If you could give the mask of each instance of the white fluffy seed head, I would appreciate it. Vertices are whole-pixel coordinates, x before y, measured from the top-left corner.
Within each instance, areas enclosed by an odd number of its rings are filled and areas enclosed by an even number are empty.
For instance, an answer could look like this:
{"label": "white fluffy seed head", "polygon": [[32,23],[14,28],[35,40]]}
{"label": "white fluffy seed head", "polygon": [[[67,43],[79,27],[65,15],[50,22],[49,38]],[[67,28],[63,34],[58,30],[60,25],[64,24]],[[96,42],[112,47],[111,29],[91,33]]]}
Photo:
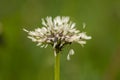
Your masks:
{"label": "white fluffy seed head", "polygon": [[[56,16],[53,20],[52,17],[48,17],[44,19],[42,17],[42,25],[45,26],[41,28],[37,28],[33,31],[29,31],[25,29],[23,29],[24,31],[28,33],[28,38],[32,40],[32,41],[37,43],[37,46],[41,46],[41,47],[45,48],[49,45],[48,44],[52,45],[54,50],[57,50],[54,52],[56,52],[55,54],[59,53],[62,49],[64,45],[73,43],[74,42],[78,43],[82,45],[86,44],[86,40],[92,39],[91,38],[91,36],[87,36],[86,33],[87,32],[80,32],[80,30],[77,30],[75,26],[76,26],[76,23],[72,22],[68,16],[67,17],[63,16],[62,17],[58,16],[57,17]],[[68,57],[69,60],[70,58],[69,56],[73,54],[75,52],[72,50],[70,50]],[[85,25],[87,24],[83,24],[83,28],[85,28]]]}

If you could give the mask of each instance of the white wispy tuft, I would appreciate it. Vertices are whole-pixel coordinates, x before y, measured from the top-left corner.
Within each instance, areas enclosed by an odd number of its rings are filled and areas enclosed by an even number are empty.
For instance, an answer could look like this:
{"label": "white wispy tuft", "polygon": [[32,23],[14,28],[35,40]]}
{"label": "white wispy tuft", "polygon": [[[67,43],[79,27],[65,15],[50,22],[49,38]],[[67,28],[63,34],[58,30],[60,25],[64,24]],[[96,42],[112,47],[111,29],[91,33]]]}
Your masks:
{"label": "white wispy tuft", "polygon": [[68,55],[67,56],[67,60],[68,60],[72,59],[69,57],[72,55],[74,55],[74,50],[72,49],[70,49]]}
{"label": "white wispy tuft", "polygon": [[[61,16],[57,16],[57,18],[56,16],[53,20],[52,17],[46,17],[46,19],[42,19],[42,23],[43,27],[41,28],[37,28],[33,31],[29,31],[25,29],[23,29],[24,31],[28,33],[28,38],[32,40],[32,41],[37,43],[37,46],[42,46],[40,47],[45,48],[49,45],[48,44],[52,45],[52,46],[55,51],[55,55],[60,52],[65,45],[70,44],[75,42],[80,44],[82,45],[86,44],[86,40],[92,39],[91,38],[91,36],[87,36],[86,33],[87,32],[80,32],[80,30],[78,30],[74,27],[77,25],[73,22],[69,20],[71,19],[67,16],[65,17],[66,16],[59,17]],[[87,24],[83,23],[83,28],[85,28],[85,25]]]}

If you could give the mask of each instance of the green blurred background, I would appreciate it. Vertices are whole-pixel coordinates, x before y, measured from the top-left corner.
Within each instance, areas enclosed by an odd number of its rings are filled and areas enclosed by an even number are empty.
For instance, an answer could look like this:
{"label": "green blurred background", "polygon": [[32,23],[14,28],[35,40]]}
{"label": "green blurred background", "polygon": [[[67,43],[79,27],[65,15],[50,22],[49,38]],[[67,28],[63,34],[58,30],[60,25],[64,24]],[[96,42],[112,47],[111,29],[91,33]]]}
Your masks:
{"label": "green blurred background", "polygon": [[92,36],[92,40],[88,41],[84,48],[80,47],[82,46],[78,44],[71,44],[73,45],[69,46],[75,50],[75,55],[71,57],[71,61],[67,61],[66,58],[68,51],[68,45],[63,51],[61,57],[61,80],[120,80],[120,0],[0,0],[0,80],[53,80],[54,78],[54,57],[53,52],[51,47],[47,47],[47,49],[42,49],[36,46],[37,45],[27,38],[27,34],[21,29],[25,28],[29,30],[33,30],[34,28],[41,27],[41,18],[45,18],[46,16],[50,16],[54,17],[59,15],[62,16],[70,16],[72,21],[76,22],[77,26],[78,29],[82,30],[82,24],[84,21],[87,25],[87,26],[85,30],[88,34]]}

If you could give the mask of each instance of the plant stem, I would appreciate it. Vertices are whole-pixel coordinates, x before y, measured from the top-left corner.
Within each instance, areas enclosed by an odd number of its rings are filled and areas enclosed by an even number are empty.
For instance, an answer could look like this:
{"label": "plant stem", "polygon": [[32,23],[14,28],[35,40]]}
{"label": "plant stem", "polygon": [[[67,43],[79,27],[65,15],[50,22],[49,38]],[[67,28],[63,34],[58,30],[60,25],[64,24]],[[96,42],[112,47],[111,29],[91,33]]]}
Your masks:
{"label": "plant stem", "polygon": [[60,53],[57,53],[55,57],[55,65],[54,69],[55,71],[54,76],[55,74],[55,80],[60,80]]}

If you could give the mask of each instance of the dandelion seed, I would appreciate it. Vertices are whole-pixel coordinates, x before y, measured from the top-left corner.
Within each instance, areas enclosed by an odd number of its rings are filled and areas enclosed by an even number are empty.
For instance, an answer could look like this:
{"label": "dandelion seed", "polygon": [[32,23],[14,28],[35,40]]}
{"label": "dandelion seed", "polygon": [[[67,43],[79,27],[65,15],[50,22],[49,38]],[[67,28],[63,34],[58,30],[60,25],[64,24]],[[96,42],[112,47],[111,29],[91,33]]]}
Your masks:
{"label": "dandelion seed", "polygon": [[74,50],[72,49],[71,48],[67,56],[67,60],[68,60],[72,59],[69,57],[72,55],[74,55]]}
{"label": "dandelion seed", "polygon": [[23,31],[28,32],[30,32],[24,28],[23,27]]}
{"label": "dandelion seed", "polygon": [[85,29],[86,25],[85,21],[83,24],[83,29]]}

